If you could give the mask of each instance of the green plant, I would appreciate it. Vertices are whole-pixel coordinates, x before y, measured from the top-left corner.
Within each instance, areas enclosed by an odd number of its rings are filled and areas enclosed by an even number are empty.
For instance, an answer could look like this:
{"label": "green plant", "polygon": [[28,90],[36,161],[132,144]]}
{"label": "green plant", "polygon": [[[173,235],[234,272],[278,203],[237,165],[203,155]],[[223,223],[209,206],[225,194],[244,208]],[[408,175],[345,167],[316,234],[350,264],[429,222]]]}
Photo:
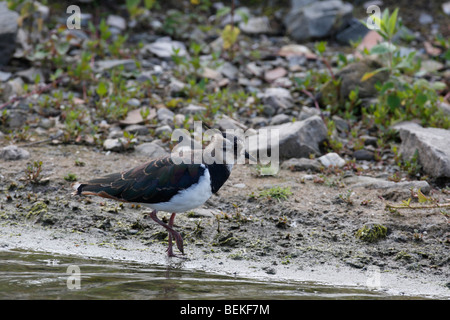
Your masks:
{"label": "green plant", "polygon": [[42,161],[35,161],[31,164],[28,164],[26,169],[25,172],[25,180],[29,183],[35,184],[39,184],[42,179],[41,172],[42,174]]}
{"label": "green plant", "polygon": [[77,181],[77,177],[76,174],[70,173],[68,173],[65,177],[64,175],[64,180],[71,182]]}
{"label": "green plant", "polygon": [[353,205],[353,199],[352,201],[351,196],[354,194],[353,190],[349,189],[345,194],[340,194],[338,195],[341,200],[348,205]]}
{"label": "green plant", "polygon": [[276,186],[269,189],[261,191],[259,194],[259,197],[263,197],[268,199],[270,200],[275,199],[279,201],[286,200],[293,194],[290,189],[290,187],[284,187]]}
{"label": "green plant", "polygon": [[398,149],[395,145],[391,148],[394,153],[394,161],[395,159],[397,165],[410,176],[413,177],[417,176],[421,171],[422,167],[419,163],[419,154],[417,148],[415,151],[413,155],[410,160],[406,159],[403,158],[401,154],[399,154]]}
{"label": "green plant", "polygon": [[380,28],[378,32],[385,41],[376,45],[370,50],[370,54],[376,54],[385,62],[384,66],[363,75],[361,81],[366,81],[380,72],[388,72],[388,80],[375,86],[378,91],[378,101],[369,107],[369,118],[373,117],[375,123],[380,130],[380,138],[386,141],[390,139],[390,128],[395,122],[415,119],[419,119],[423,126],[441,127],[446,129],[450,128],[450,118],[438,107],[439,99],[438,91],[445,89],[445,84],[438,82],[431,83],[423,78],[410,76],[419,75],[421,61],[413,51],[405,57],[401,53],[399,47],[393,44],[394,35],[400,30],[401,24],[398,18],[398,8],[391,15],[387,8],[380,19],[375,19]]}

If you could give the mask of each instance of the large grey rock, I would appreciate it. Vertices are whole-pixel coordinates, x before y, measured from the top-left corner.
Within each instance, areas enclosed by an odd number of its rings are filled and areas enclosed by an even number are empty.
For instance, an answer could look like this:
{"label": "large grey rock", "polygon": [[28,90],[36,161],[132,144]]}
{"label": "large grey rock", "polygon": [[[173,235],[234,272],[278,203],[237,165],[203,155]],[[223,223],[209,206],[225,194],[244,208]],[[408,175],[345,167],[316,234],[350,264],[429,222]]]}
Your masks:
{"label": "large grey rock", "polygon": [[[248,150],[252,155],[256,155],[258,151],[263,154],[267,154],[268,150],[272,149],[272,153],[278,147],[280,159],[301,158],[309,158],[310,154],[320,155],[320,144],[327,139],[327,127],[319,116],[314,116],[302,121],[261,128],[257,131],[258,143],[249,143]],[[271,141],[272,132],[278,132],[278,140]],[[254,140],[249,140],[253,142]]]}
{"label": "large grey rock", "polygon": [[424,128],[417,124],[412,122],[406,122],[394,126],[394,128],[400,131],[400,137],[402,141],[399,152],[404,159],[411,160],[417,149],[418,155],[418,161],[426,174],[436,178],[450,178],[450,130],[448,130],[437,128]]}
{"label": "large grey rock", "polygon": [[17,12],[9,10],[7,7],[7,2],[0,2],[0,66],[7,64],[15,50],[16,46],[16,38],[18,27],[17,21],[20,15]]}
{"label": "large grey rock", "polygon": [[10,145],[1,149],[0,150],[0,159],[7,160],[16,160],[25,159],[29,158],[30,154],[27,150],[18,147],[14,145]]}
{"label": "large grey rock", "polygon": [[288,33],[292,38],[298,41],[305,41],[316,38],[323,38],[333,35],[342,28],[346,26],[352,17],[353,6],[348,3],[344,3],[340,0],[328,0],[324,1],[316,1],[309,3],[309,1],[300,2],[293,7],[284,20],[285,25]]}

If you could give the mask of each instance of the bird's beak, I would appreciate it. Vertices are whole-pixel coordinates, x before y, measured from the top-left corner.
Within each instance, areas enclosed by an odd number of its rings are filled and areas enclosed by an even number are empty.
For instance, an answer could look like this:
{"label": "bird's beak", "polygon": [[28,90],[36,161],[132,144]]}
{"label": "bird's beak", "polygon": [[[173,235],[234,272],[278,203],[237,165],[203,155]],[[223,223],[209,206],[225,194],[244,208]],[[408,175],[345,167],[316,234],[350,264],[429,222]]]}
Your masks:
{"label": "bird's beak", "polygon": [[257,160],[246,151],[244,153],[245,158],[255,162],[256,164]]}

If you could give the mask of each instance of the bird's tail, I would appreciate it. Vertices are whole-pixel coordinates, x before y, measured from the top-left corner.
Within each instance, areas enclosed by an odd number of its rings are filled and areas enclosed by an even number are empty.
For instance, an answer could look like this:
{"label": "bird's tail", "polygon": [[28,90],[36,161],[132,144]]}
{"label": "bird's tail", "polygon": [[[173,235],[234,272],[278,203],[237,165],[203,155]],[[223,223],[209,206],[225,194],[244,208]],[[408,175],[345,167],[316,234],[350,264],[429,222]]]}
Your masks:
{"label": "bird's tail", "polygon": [[71,195],[93,195],[111,199],[120,200],[119,195],[121,192],[123,186],[117,186],[113,184],[121,177],[121,173],[112,174],[99,179],[92,180],[85,183],[76,183],[72,184],[73,191]]}

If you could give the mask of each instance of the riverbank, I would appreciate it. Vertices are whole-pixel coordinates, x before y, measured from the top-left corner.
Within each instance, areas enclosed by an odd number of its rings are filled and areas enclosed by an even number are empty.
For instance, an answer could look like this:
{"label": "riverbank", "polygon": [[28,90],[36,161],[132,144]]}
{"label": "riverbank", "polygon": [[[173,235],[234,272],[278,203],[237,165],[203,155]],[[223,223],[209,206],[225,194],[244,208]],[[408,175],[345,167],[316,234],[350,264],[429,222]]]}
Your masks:
{"label": "riverbank", "polygon": [[[418,210],[404,210],[400,213],[392,213],[385,210],[386,201],[381,196],[403,194],[398,189],[380,188],[354,182],[362,176],[353,175],[344,178],[337,174],[326,175],[327,183],[313,182],[322,175],[282,169],[276,176],[258,176],[251,166],[236,165],[230,178],[218,195],[213,197],[203,207],[188,213],[176,215],[175,228],[184,236],[186,259],[166,258],[167,234],[162,228],[143,216],[145,209],[104,199],[72,196],[69,182],[62,179],[70,168],[81,179],[133,167],[146,159],[127,154],[96,152],[80,146],[60,145],[29,148],[34,155],[43,160],[43,175],[48,179],[47,183],[38,185],[22,184],[17,167],[26,167],[26,160],[6,162],[2,172],[4,185],[11,190],[3,193],[0,203],[1,229],[0,247],[11,249],[18,248],[72,255],[134,261],[145,264],[172,265],[178,268],[194,269],[250,277],[294,281],[311,281],[337,285],[364,287],[374,285],[388,294],[440,298],[449,299],[448,223],[438,209]],[[372,225],[384,226],[387,230],[386,235],[377,241],[367,242],[356,236],[359,229]],[[293,193],[283,201],[259,195],[275,186],[288,189]],[[76,159],[85,163],[81,168],[73,165]],[[160,213],[161,217],[168,219],[169,213]],[[19,181],[15,186],[11,181]]]}

